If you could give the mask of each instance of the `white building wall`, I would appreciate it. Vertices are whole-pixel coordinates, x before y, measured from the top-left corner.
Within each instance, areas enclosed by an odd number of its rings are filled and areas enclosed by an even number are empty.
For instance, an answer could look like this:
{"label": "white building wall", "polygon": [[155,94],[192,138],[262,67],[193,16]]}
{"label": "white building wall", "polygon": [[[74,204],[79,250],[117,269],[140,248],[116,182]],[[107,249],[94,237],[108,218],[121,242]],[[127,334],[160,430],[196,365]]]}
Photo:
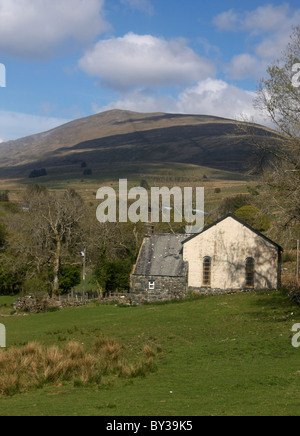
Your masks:
{"label": "white building wall", "polygon": [[246,259],[252,257],[255,261],[255,289],[276,289],[278,285],[278,248],[231,217],[227,218],[184,244],[183,254],[184,260],[188,262],[189,266],[189,270],[188,283],[189,287],[200,288],[203,286],[203,261],[206,256],[212,258],[212,276],[211,289],[232,290],[244,289],[246,284]]}

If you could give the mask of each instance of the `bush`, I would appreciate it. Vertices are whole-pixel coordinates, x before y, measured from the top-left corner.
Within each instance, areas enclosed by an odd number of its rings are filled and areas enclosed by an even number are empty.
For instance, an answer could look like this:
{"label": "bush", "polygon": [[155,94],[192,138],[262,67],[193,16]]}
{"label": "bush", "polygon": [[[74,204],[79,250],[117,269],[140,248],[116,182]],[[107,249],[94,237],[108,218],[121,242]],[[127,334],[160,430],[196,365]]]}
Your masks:
{"label": "bush", "polygon": [[50,273],[46,272],[40,274],[33,277],[26,277],[23,284],[23,290],[25,294],[32,294],[45,293],[49,294],[51,291],[51,286]]}
{"label": "bush", "polygon": [[283,253],[282,262],[285,263],[290,263],[295,262],[297,258],[296,254],[289,252],[285,252]]}
{"label": "bush", "polygon": [[240,219],[247,223],[250,226],[256,230],[262,232],[269,230],[271,222],[267,215],[261,213],[259,209],[253,206],[244,206],[239,209],[235,211],[235,216]]}
{"label": "bush", "polygon": [[0,268],[0,295],[15,295],[19,293],[21,291],[23,278],[18,272],[10,272],[1,267]]}
{"label": "bush", "polygon": [[60,268],[59,279],[59,285],[62,291],[62,293],[66,293],[70,292],[72,288],[73,288],[81,283],[81,267],[77,265],[65,265]]}
{"label": "bush", "polygon": [[286,290],[289,296],[289,297],[292,301],[294,303],[298,305],[300,305],[300,289],[296,283],[294,282],[296,281],[291,281],[291,282],[286,284],[285,286],[285,290]]}
{"label": "bush", "polygon": [[250,200],[249,196],[245,195],[238,195],[234,197],[228,197],[224,199],[220,207],[219,208],[219,214],[222,216],[226,215],[230,213],[233,213],[239,209],[244,206],[248,206],[250,204]]}
{"label": "bush", "polygon": [[102,256],[102,264],[101,261],[96,273],[96,275],[101,286],[103,290],[112,292],[117,291],[128,291],[129,287],[129,283],[132,266],[130,259],[120,260],[108,260]]}
{"label": "bush", "polygon": [[5,192],[0,192],[0,202],[9,202],[8,192],[7,191]]}

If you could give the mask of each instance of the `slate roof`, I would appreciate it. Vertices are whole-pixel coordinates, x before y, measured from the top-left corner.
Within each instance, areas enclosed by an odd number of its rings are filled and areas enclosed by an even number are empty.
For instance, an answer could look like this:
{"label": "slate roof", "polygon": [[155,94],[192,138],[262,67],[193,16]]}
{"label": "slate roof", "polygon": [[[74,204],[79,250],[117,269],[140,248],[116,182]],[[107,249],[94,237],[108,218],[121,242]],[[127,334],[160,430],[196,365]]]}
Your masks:
{"label": "slate roof", "polygon": [[152,276],[181,277],[185,277],[187,273],[187,265],[183,260],[182,251],[183,247],[182,243],[186,240],[187,235],[161,234],[154,234],[151,238],[145,238],[137,264],[133,275]]}

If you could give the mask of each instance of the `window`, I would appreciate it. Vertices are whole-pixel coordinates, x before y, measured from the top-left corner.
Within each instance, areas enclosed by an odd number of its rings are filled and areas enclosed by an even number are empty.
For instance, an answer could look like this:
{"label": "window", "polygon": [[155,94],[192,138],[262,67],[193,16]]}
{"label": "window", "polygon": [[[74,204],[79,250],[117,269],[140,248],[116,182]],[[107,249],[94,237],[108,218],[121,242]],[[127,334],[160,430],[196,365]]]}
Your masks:
{"label": "window", "polygon": [[254,288],[255,276],[255,262],[253,258],[247,258],[246,261],[246,288]]}
{"label": "window", "polygon": [[149,281],[149,290],[155,290],[155,282],[153,281]]}
{"label": "window", "polygon": [[209,257],[205,257],[203,263],[203,286],[206,287],[210,287],[211,285],[211,258]]}

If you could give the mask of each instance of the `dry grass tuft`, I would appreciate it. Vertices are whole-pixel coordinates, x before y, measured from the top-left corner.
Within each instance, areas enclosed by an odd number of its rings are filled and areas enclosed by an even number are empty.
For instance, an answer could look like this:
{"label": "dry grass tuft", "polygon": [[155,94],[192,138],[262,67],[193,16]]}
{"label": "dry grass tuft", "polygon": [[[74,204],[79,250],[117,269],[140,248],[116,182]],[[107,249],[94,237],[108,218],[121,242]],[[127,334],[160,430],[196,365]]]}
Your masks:
{"label": "dry grass tuft", "polygon": [[113,339],[100,338],[96,340],[91,351],[86,351],[82,345],[76,342],[70,342],[64,347],[53,346],[46,348],[37,343],[30,343],[23,347],[0,350],[0,395],[12,395],[28,391],[33,388],[40,388],[49,384],[58,384],[64,382],[71,382],[76,386],[86,386],[93,383],[99,385],[105,383],[109,377],[118,377],[131,378],[145,375],[155,370],[155,362],[156,352],[149,346],[145,346],[140,360],[136,363],[129,362],[125,359],[122,347]]}

